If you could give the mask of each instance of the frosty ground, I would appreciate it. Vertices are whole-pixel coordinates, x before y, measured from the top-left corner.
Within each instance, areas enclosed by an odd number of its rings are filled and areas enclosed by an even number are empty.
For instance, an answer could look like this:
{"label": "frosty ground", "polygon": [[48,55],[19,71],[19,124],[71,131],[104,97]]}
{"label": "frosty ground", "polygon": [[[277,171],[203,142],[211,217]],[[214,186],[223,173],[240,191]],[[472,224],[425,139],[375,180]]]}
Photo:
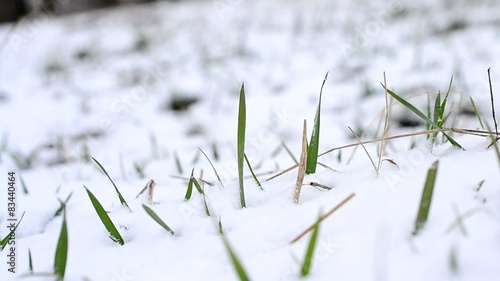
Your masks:
{"label": "frosty ground", "polygon": [[[337,150],[318,159],[332,169],[319,167],[317,173],[306,176],[305,183],[315,182],[333,188],[326,190],[304,185],[299,204],[292,203],[297,169],[268,182],[270,175],[296,164],[285,148],[298,160],[301,150],[302,124],[306,118],[310,137],[323,77],[330,72],[322,94],[320,152],[357,142],[348,125],[365,141],[382,137],[386,100],[382,85],[385,71],[387,87],[427,112],[428,99],[433,101],[438,92],[445,93],[453,76],[447,112],[447,127],[482,129],[469,100],[475,100],[483,121],[493,128],[487,71],[491,66],[493,91],[499,92],[500,38],[499,1],[351,1],[217,1],[164,2],[55,18],[43,16],[25,21],[12,31],[12,25],[0,25],[0,38],[8,38],[0,54],[0,167],[4,183],[10,170],[17,174],[17,216],[26,213],[16,232],[16,275],[7,271],[7,250],[2,251],[0,280],[53,280],[54,257],[63,218],[54,214],[71,193],[66,209],[69,243],[66,280],[238,280],[218,229],[219,218],[227,238],[252,280],[298,280],[310,234],[290,245],[290,241],[350,194],[356,195],[321,224],[310,280],[496,280],[500,274],[500,216],[499,163],[489,138],[457,134],[452,135],[466,150],[459,150],[441,139],[433,146],[425,135],[403,138],[388,142],[378,176],[362,147]],[[247,99],[246,153],[265,190],[260,190],[251,177],[245,179],[246,208],[241,210],[238,187],[236,157],[238,94],[244,81]],[[440,161],[428,222],[419,235],[412,234],[427,172],[435,160]],[[424,122],[402,105],[392,100],[389,136],[426,130]],[[124,237],[123,247],[112,241],[96,213],[83,185],[94,193]],[[156,182],[152,208],[177,234],[174,238],[147,215],[141,204],[147,204],[147,194],[136,196],[151,178]],[[206,180],[205,193],[212,217],[207,217],[202,197],[196,190],[189,202],[184,199],[192,168],[195,176]],[[129,204],[132,212],[121,206],[111,183],[90,157],[102,163]],[[1,194],[0,237],[7,235],[7,188]],[[365,146],[377,162],[380,143]],[[207,154],[222,178],[222,186],[200,149]],[[29,251],[31,255],[34,274],[29,273]],[[28,192],[22,190],[21,176]]]}

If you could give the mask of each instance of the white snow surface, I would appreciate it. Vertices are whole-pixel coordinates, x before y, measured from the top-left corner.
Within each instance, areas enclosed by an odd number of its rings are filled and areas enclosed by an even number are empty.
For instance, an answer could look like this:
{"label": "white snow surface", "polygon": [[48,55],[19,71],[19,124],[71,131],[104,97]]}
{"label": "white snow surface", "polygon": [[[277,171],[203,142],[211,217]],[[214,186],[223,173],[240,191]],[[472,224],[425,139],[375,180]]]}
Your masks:
{"label": "white snow surface", "polygon": [[[378,175],[361,147],[336,150],[318,159],[332,169],[318,167],[317,173],[306,176],[304,183],[316,182],[333,188],[325,191],[304,184],[299,204],[292,203],[297,169],[268,182],[268,176],[296,164],[280,143],[286,144],[298,160],[300,155],[303,119],[307,119],[310,138],[321,85],[327,71],[321,110],[320,152],[357,141],[347,127],[352,127],[364,141],[382,136],[386,100],[382,83],[385,75],[388,87],[425,111],[438,92],[446,93],[452,75],[454,81],[449,95],[447,127],[482,129],[470,106],[470,96],[475,100],[483,121],[493,128],[487,71],[491,67],[493,91],[500,91],[500,1],[324,1],[237,1],[203,1],[161,2],[58,17],[30,18],[15,27],[8,24],[0,25],[0,38],[8,38],[0,54],[0,177],[2,181],[0,221],[0,237],[7,235],[7,172],[15,171],[17,180],[17,218],[26,213],[16,232],[16,274],[7,271],[7,249],[1,253],[0,280],[53,280],[54,257],[63,217],[53,215],[71,193],[66,210],[69,247],[65,280],[239,280],[218,231],[218,221],[251,280],[298,280],[310,233],[292,245],[290,241],[353,192],[355,196],[321,223],[311,274],[305,280],[500,280],[500,187],[499,160],[487,137],[451,134],[466,150],[457,149],[439,138],[434,147],[424,135],[388,141],[383,158],[394,162],[384,161]],[[265,190],[260,190],[251,177],[245,179],[246,209],[240,207],[236,147],[239,90],[244,82],[247,108],[246,153]],[[412,235],[427,171],[435,160],[440,161],[428,221],[419,235]],[[388,136],[423,131],[426,125],[413,113],[393,100]],[[125,239],[123,247],[113,242],[99,219],[83,186],[95,194]],[[158,225],[143,209],[148,194],[137,195],[151,178],[156,182],[152,208],[176,233],[175,238]],[[191,169],[213,185],[204,185],[210,217],[206,215],[202,196],[195,189],[190,200],[184,198]],[[111,182],[87,156],[100,160],[129,204],[132,212],[121,206]],[[191,97],[199,100],[184,111],[175,112],[167,106],[174,97]],[[375,164],[380,143],[365,145]],[[222,186],[200,150],[206,152],[222,178]],[[417,121],[417,127],[401,127],[401,121]],[[35,275],[28,275],[30,251]],[[21,189],[21,176],[29,193]]]}

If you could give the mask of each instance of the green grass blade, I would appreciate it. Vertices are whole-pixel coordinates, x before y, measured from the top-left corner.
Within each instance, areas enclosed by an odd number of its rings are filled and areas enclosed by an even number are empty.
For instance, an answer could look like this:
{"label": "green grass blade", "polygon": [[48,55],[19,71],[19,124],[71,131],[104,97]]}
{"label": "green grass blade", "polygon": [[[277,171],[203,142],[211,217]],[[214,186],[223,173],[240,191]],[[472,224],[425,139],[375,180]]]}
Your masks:
{"label": "green grass blade", "polygon": [[237,137],[237,148],[238,170],[239,187],[240,195],[240,203],[242,208],[246,207],[245,197],[244,190],[244,180],[243,173],[245,142],[246,118],[246,106],[244,85],[243,83],[240,91],[239,102],[238,122]]}
{"label": "green grass blade", "polygon": [[328,71],[324,78],[320,91],[319,100],[314,122],[313,130],[307,152],[307,158],[306,173],[311,174],[316,172],[317,162],[319,147],[320,125],[321,105],[323,88],[326,82],[328,75]]}
{"label": "green grass blade", "polygon": [[248,167],[251,173],[253,178],[258,186],[261,190],[264,190],[261,184],[253,170],[251,165],[245,153],[244,156],[244,157]]}
{"label": "green grass blade", "polygon": [[413,234],[416,235],[424,226],[428,218],[431,203],[437,174],[439,161],[437,159],[429,169],[427,175],[422,194],[418,212],[417,217],[415,223],[415,228]]}
{"label": "green grass blade", "polygon": [[305,277],[309,275],[312,265],[313,258],[314,256],[314,252],[316,247],[319,230],[319,226],[321,222],[321,215],[319,215],[314,227],[314,229],[309,242],[304,261],[302,265],[300,275],[301,277]]}
{"label": "green grass blade", "polygon": [[204,191],[199,183],[197,179],[192,176],[193,183],[197,190],[200,194],[204,194]]}
{"label": "green grass blade", "polygon": [[[392,97],[402,104],[422,119],[429,125],[433,128],[439,129],[442,127],[440,127],[432,120],[422,112],[410,103],[392,91],[388,89],[382,84],[382,85]],[[447,134],[443,131],[442,133],[452,145],[458,147],[458,148],[463,149],[463,147]]]}
{"label": "green grass blade", "polygon": [[481,117],[478,109],[472,97],[470,97],[470,100],[475,114],[480,124],[482,129],[484,130],[486,129],[484,125],[483,121]]}
{"label": "green grass blade", "polygon": [[22,190],[24,194],[29,194],[29,192],[26,184],[21,174],[19,177]]}
{"label": "green grass blade", "polygon": [[[232,248],[229,242],[225,236],[226,235],[221,235],[225,247],[227,252],[229,255],[233,266],[237,274],[240,281],[249,281],[250,279],[247,274],[242,264]],[[219,225],[219,229],[220,233],[223,233],[222,226],[223,225]]]}
{"label": "green grass blade", "polygon": [[66,199],[67,200],[61,201],[60,200],[61,204],[61,205],[59,209],[54,213],[53,218],[57,217],[57,216],[61,215],[64,209],[64,206],[67,206],[67,204],[69,201],[72,195],[72,192],[71,192]]}
{"label": "green grass blade", "polygon": [[124,198],[114,182],[109,175],[103,166],[93,157],[92,158],[94,162],[95,162],[108,178],[114,187],[121,204],[121,205],[126,206],[129,210],[131,213],[132,211]]}
{"label": "green grass blade", "polygon": [[190,199],[192,195],[193,186],[193,182],[194,176],[193,178],[194,169],[193,167],[189,180],[188,185],[188,187],[185,195],[185,199],[186,201]]}
{"label": "green grass blade", "polygon": [[126,243],[115,226],[105,210],[104,209],[101,204],[98,200],[87,187],[84,186],[91,201],[92,205],[93,205],[96,212],[109,234],[110,239],[117,243],[121,245],[123,245]]}
{"label": "green grass blade", "polygon": [[156,222],[161,226],[168,232],[172,235],[175,236],[175,234],[173,230],[155,213],[152,209],[144,204],[143,203],[143,207],[147,214]]}
{"label": "green grass blade", "polygon": [[9,232],[1,241],[0,239],[0,252],[7,246],[12,234],[14,233],[21,222],[22,222],[25,212],[24,212],[21,217],[17,224],[15,225],[14,229]]}
{"label": "green grass blade", "polygon": [[205,157],[208,161],[212,168],[218,180],[222,187],[223,186],[224,186],[220,177],[215,167],[212,162],[204,151],[200,148],[198,148],[199,150]]}
{"label": "green grass blade", "polygon": [[67,261],[68,249],[68,234],[66,218],[66,208],[63,202],[62,204],[63,214],[63,221],[60,234],[57,245],[56,250],[54,261],[54,273],[56,276],[57,280],[63,280],[65,275]]}

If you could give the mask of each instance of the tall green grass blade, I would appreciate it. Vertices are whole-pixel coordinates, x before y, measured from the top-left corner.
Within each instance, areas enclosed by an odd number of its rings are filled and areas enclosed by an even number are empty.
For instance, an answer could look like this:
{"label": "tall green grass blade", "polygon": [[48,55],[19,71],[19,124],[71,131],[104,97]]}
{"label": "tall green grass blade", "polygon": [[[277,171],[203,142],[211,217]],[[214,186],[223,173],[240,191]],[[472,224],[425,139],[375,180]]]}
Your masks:
{"label": "tall green grass blade", "polygon": [[0,241],[0,252],[7,246],[10,239],[11,239],[11,234],[12,236],[15,232],[20,223],[22,222],[25,213],[24,211],[20,219],[15,226],[13,230],[12,230],[1,240]]}
{"label": "tall green grass blade", "polygon": [[66,216],[66,208],[63,202],[63,221],[60,234],[57,245],[56,250],[54,262],[54,273],[56,276],[57,280],[63,280],[64,278],[66,269],[68,252],[68,234]]}
{"label": "tall green grass blade", "polygon": [[126,243],[115,226],[105,210],[104,209],[101,204],[98,200],[86,186],[84,186],[91,201],[92,205],[93,205],[96,212],[109,234],[110,239],[117,243],[121,245],[123,245]]}
{"label": "tall green grass blade", "polygon": [[432,200],[435,183],[437,174],[439,161],[436,160],[429,169],[427,175],[422,194],[418,212],[415,223],[415,228],[413,234],[417,235],[424,226],[427,221]]}
{"label": "tall green grass blade", "polygon": [[[221,235],[225,247],[227,252],[229,255],[233,266],[237,274],[240,281],[249,281],[250,279],[243,266],[233,249],[225,235]],[[222,227],[220,224],[220,232],[223,233]]]}
{"label": "tall green grass blade", "polygon": [[325,76],[321,87],[318,105],[314,121],[313,129],[310,141],[307,152],[307,157],[306,174],[311,174],[316,172],[318,154],[319,152],[319,146],[320,126],[321,104],[323,88],[326,82],[328,75],[328,71]]}
{"label": "tall green grass blade", "polygon": [[240,195],[240,200],[241,208],[245,208],[246,206],[244,188],[244,179],[243,174],[245,142],[246,120],[246,106],[245,95],[244,84],[242,84],[240,92],[239,101],[238,123],[237,136],[237,148],[238,170],[239,187]]}
{"label": "tall green grass blade", "polygon": [[[441,127],[439,126],[432,120],[422,112],[410,103],[392,91],[388,89],[383,86],[391,96],[410,110],[422,119],[428,124],[432,127],[431,128],[441,129]],[[441,132],[453,146],[455,146],[461,149],[465,149],[463,147],[447,134],[445,132]]]}
{"label": "tall green grass blade", "polygon": [[218,180],[222,187],[223,186],[224,186],[220,177],[215,167],[212,162],[206,154],[201,148],[198,148],[208,161],[212,168]]}
{"label": "tall green grass blade", "polygon": [[168,232],[173,236],[175,236],[175,234],[173,230],[155,213],[152,209],[144,204],[143,203],[143,207],[147,214],[156,222],[161,226]]}
{"label": "tall green grass blade", "polygon": [[474,112],[480,124],[482,129],[485,130],[485,126],[481,117],[478,109],[472,97],[470,97],[470,101],[472,105]]}
{"label": "tall green grass blade", "polygon": [[107,172],[105,168],[93,157],[92,158],[94,162],[95,162],[108,178],[112,184],[115,189],[115,190],[120,201],[121,205],[126,206],[129,210],[131,213],[132,211],[124,198],[114,182]]}
{"label": "tall green grass blade", "polygon": [[317,220],[314,226],[313,233],[311,234],[311,238],[309,242],[304,261],[301,268],[300,276],[302,277],[306,277],[309,275],[312,265],[313,258],[314,256],[314,252],[316,247],[319,230],[319,226],[321,222],[321,215],[319,215]]}
{"label": "tall green grass blade", "polygon": [[251,165],[245,153],[244,156],[244,157],[248,167],[251,173],[253,178],[258,186],[261,190],[264,190],[261,184],[253,170]]}

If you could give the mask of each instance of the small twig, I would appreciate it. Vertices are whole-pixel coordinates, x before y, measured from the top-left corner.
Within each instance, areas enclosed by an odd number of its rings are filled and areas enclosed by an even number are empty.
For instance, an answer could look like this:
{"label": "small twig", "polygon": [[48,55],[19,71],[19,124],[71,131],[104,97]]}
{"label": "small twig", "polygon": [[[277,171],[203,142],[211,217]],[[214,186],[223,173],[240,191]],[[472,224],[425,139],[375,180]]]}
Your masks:
{"label": "small twig", "polygon": [[327,190],[331,190],[333,188],[316,182],[311,182],[307,184],[313,187],[317,187],[322,188]]}
{"label": "small twig", "polygon": [[292,244],[298,241],[299,240],[310,231],[313,230],[316,224],[321,222],[332,214],[340,208],[355,196],[355,193],[350,194],[350,195],[337,205],[324,215],[320,217],[318,221],[309,227],[292,240],[291,240],[290,244]]}
{"label": "small twig", "polygon": [[[368,151],[361,140],[352,129],[349,125],[348,127],[349,129],[359,142],[359,144],[360,144],[367,155],[374,169],[378,176],[378,171],[377,167],[374,162]],[[385,139],[386,138],[382,138],[382,143]]]}
{"label": "small twig", "polygon": [[293,197],[295,205],[299,203],[300,194],[303,183],[304,178],[306,169],[307,157],[307,122],[304,118],[303,126],[302,143],[302,150],[299,163],[298,166],[299,167],[297,177],[296,184]]}
{"label": "small twig", "polygon": [[492,111],[492,115],[495,127],[495,132],[497,136],[498,134],[498,128],[496,118],[494,102],[492,85],[491,78],[491,67],[487,69],[488,75],[488,76],[490,92],[491,103]]}

